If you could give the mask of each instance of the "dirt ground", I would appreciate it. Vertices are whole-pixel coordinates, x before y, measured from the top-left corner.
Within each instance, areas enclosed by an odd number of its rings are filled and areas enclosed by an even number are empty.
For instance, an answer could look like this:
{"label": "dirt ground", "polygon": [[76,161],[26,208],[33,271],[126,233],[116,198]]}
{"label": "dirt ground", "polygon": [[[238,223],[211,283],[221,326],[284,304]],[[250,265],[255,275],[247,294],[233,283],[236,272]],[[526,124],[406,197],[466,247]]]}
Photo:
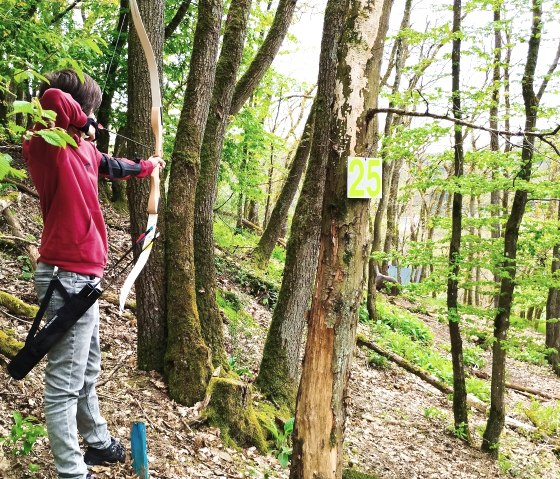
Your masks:
{"label": "dirt ground", "polygon": [[[383,368],[369,367],[365,352],[358,350],[353,366],[348,397],[348,414],[345,461],[348,466],[374,474],[381,479],[462,479],[515,477],[525,479],[555,479],[560,477],[560,465],[553,444],[509,428],[504,431],[501,460],[495,463],[475,447],[467,446],[449,432],[452,417],[450,401],[433,387],[393,364]],[[191,423],[197,414],[196,409],[182,406],[168,399],[165,383],[159,375],[137,370],[135,352],[136,323],[133,316],[119,316],[117,306],[101,301],[101,331],[103,355],[103,369],[98,389],[104,415],[113,434],[127,444],[132,421],[143,420],[147,427],[151,479],[159,479],[271,477],[288,478],[288,470],[281,467],[273,455],[262,456],[254,449],[240,450],[224,447],[218,430]],[[237,356],[239,363],[256,373],[271,311],[240,290],[227,278],[220,278],[221,287],[236,292],[242,299],[246,311],[253,316],[254,322],[232,330],[225,325],[229,352]],[[20,411],[23,416],[33,416],[44,422],[43,407],[42,363],[23,381],[14,381],[7,374],[4,367],[0,367],[0,437],[8,435],[13,423],[11,411]],[[56,478],[46,438],[40,438],[29,456],[14,456],[6,443],[0,449],[0,479],[40,478],[52,479]],[[32,303],[36,301],[31,281],[22,279],[21,253],[9,253],[0,249],[0,288]],[[508,364],[508,380],[536,388],[560,397],[560,381],[547,368],[510,360]],[[15,208],[26,232],[39,236],[36,218],[40,216],[36,200],[22,194],[21,203]],[[0,307],[0,327],[14,329],[19,339],[24,339],[30,325]],[[521,421],[529,423],[525,416],[516,412],[532,401],[528,396],[508,391],[509,414]],[[125,479],[133,476],[130,464],[108,468],[96,468],[97,478]],[[421,317],[434,333],[435,342],[443,346],[447,341],[447,327],[427,313]],[[125,249],[128,241],[125,228],[109,229],[113,256]],[[470,424],[478,431],[485,423],[485,417],[473,410]],[[122,224],[123,220],[114,211],[106,211],[107,224]],[[29,472],[29,463],[38,465],[38,472]],[[0,232],[7,233],[7,227],[0,218]]]}

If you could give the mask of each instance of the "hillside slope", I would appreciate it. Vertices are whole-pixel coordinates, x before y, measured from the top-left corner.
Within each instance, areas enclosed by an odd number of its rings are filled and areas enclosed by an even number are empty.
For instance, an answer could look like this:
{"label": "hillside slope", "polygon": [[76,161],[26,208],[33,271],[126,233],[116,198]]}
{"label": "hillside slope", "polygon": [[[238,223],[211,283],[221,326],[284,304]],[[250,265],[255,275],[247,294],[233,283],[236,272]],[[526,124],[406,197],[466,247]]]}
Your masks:
{"label": "hillside slope", "polygon": [[[532,437],[517,430],[506,429],[499,463],[494,462],[475,448],[467,446],[450,432],[451,402],[437,390],[394,364],[385,364],[380,367],[370,365],[367,351],[357,350],[352,372],[348,402],[349,408],[345,461],[349,466],[373,474],[380,479],[429,478],[488,478],[509,477],[550,479],[560,477],[560,464],[555,454],[555,440]],[[114,435],[126,441],[132,421],[140,418],[147,423],[151,479],[271,477],[288,478],[288,469],[282,469],[274,455],[260,456],[254,449],[240,450],[224,447],[218,431],[197,422],[198,410],[184,407],[169,400],[163,379],[159,375],[136,370],[135,346],[136,326],[133,315],[119,316],[115,306],[102,300],[101,326],[103,366],[99,389],[103,412]],[[222,290],[231,292],[239,298],[246,314],[243,320],[225,321],[228,352],[235,361],[235,368],[248,380],[254,378],[271,313],[270,309],[263,305],[236,283],[237,279],[223,273],[218,282]],[[10,379],[4,367],[0,367],[0,437],[8,435],[12,426],[12,411],[18,411],[24,416],[34,416],[44,423],[42,373],[44,362],[23,381],[17,382]],[[30,456],[15,456],[6,442],[0,449],[0,477],[4,479],[36,478],[53,479],[55,475],[46,439],[40,437]],[[0,290],[7,291],[30,303],[36,302],[32,281],[21,276],[25,261],[20,248],[0,247]],[[545,367],[510,359],[508,364],[509,380],[537,388],[560,398],[560,381]],[[40,215],[37,200],[24,193],[14,209],[27,233],[38,236]],[[434,335],[433,347],[446,356],[447,326],[437,321],[435,312],[417,315]],[[531,408],[532,398],[509,390],[508,396],[509,412],[523,423],[531,424],[524,410]],[[25,338],[29,324],[0,307],[0,329],[13,329],[20,340]],[[109,228],[112,260],[128,243],[126,228]],[[97,469],[97,477],[120,479],[133,477],[129,464],[122,467]],[[109,225],[126,225],[126,219],[108,207],[104,207]],[[470,419],[479,441],[485,418],[474,410]],[[417,305],[398,299],[398,308],[418,309]],[[360,325],[361,333],[373,335],[370,325]],[[7,224],[0,218],[0,233],[9,234]],[[38,473],[29,472],[29,463],[37,464]],[[555,401],[544,401],[544,405],[557,407]],[[490,361],[486,356],[486,371]]]}

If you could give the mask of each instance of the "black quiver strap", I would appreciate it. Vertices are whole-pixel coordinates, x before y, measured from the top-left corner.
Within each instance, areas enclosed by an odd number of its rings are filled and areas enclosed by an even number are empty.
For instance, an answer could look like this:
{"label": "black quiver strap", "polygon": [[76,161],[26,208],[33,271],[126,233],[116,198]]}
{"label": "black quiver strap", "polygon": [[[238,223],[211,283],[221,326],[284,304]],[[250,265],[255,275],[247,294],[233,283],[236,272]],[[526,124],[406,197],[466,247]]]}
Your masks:
{"label": "black quiver strap", "polygon": [[[102,290],[90,284],[85,285],[78,294],[69,295],[58,278],[54,277],[50,283],[40,308],[29,332],[24,346],[10,362],[7,368],[10,375],[17,380],[23,379],[33,368],[64,335],[88,310],[102,294]],[[37,332],[40,323],[55,288],[59,290],[65,301],[65,305],[58,309],[53,317]]]}

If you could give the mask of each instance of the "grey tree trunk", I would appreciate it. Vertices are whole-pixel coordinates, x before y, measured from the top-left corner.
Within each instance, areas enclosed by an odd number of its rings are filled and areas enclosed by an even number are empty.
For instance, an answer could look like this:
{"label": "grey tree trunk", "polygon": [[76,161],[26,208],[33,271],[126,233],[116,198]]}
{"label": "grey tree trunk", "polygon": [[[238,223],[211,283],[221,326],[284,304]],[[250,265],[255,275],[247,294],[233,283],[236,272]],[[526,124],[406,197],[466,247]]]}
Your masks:
{"label": "grey tree trunk", "polygon": [[312,107],[301,138],[285,182],[280,193],[264,231],[257,246],[253,252],[254,259],[263,269],[270,259],[273,250],[280,236],[283,225],[286,223],[289,209],[294,199],[298,189],[301,178],[309,157],[311,145],[311,138],[313,133],[314,117],[313,112],[315,107]]}
{"label": "grey tree trunk", "polygon": [[264,41],[250,65],[237,84],[235,90],[232,100],[229,114],[233,116],[239,112],[244,104],[251,96],[275,58],[282,44],[291,23],[297,2],[297,0],[280,0],[277,9],[273,22]]}
{"label": "grey tree trunk", "polygon": [[[452,220],[452,227],[449,252],[447,295],[448,322],[450,337],[453,372],[453,401],[454,425],[457,435],[470,443],[471,439],[468,423],[467,391],[466,389],[462,341],[460,329],[460,317],[458,309],[458,299],[460,264],[460,255],[462,224],[462,212],[463,196],[459,190],[453,193]],[[457,120],[462,120],[460,81],[461,47],[461,39],[459,34],[461,29],[462,0],[454,0],[453,9],[453,33],[454,31],[452,54],[452,93],[453,115]],[[454,133],[454,177],[459,178],[463,176],[464,153],[463,148],[463,128],[455,124]]]}
{"label": "grey tree trunk", "polygon": [[315,101],[315,127],[313,132],[309,162],[301,193],[295,211],[286,253],[286,260],[281,288],[265,344],[259,372],[256,383],[265,396],[272,398],[279,403],[294,408],[297,391],[302,337],[306,313],[309,307],[312,287],[316,272],[319,246],[320,220],[324,187],[326,165],[330,149],[329,144],[332,110],[335,93],[337,55],[339,41],[342,34],[343,20],[348,0],[338,2],[331,0],[326,10],[320,58],[317,94]]}
{"label": "grey tree trunk", "polygon": [[[549,288],[546,307],[546,347],[555,350],[548,355],[548,360],[551,365],[554,372],[560,376],[560,288],[553,286]],[[553,250],[553,255],[551,269],[551,273],[553,281],[558,281],[558,277],[560,269],[560,243],[555,243]],[[559,202],[557,217],[560,223],[560,204]]]}
{"label": "grey tree trunk", "polygon": [[[126,42],[129,21],[127,12],[128,4],[126,0],[121,0],[120,5],[120,12],[115,31],[115,35],[110,45],[110,50],[114,57],[107,67],[105,74],[105,78],[106,84],[103,92],[101,104],[97,114],[97,121],[105,127],[109,127],[111,118],[113,97],[117,89],[117,71],[119,62],[118,60],[122,53]],[[100,151],[104,152],[108,152],[110,139],[108,131],[102,130],[97,141],[97,146]]]}
{"label": "grey tree trunk", "polygon": [[232,97],[245,43],[247,27],[252,0],[233,0],[228,13],[220,57],[216,69],[216,78],[200,156],[201,165],[199,178],[196,190],[194,225],[195,271],[198,310],[204,339],[211,350],[214,367],[227,364],[223,338],[223,323],[216,300],[216,274],[214,260],[213,212],[217,190],[219,168]]}
{"label": "grey tree trunk", "polygon": [[179,403],[191,405],[204,398],[208,382],[212,373],[211,351],[204,341],[197,307],[194,256],[194,216],[196,189],[200,168],[200,152],[214,85],[223,7],[223,0],[208,0],[199,4],[197,26],[195,31],[192,55],[184,102],[177,130],[179,133],[176,138],[172,156],[167,207],[166,256],[168,269],[167,282],[167,321],[169,334],[165,362],[165,371],[168,381],[170,396]]}
{"label": "grey tree trunk", "polygon": [[[509,327],[509,319],[512,305],[517,265],[516,260],[519,231],[527,202],[527,190],[516,190],[509,217],[505,227],[504,244],[504,259],[501,267],[505,273],[502,275],[497,314],[494,321],[494,334],[492,371],[490,412],[486,428],[483,437],[482,450],[497,458],[498,453],[499,439],[504,426],[505,416],[505,405],[504,401],[505,387],[505,372],[506,350],[505,344]],[[542,4],[540,0],[532,0],[533,19],[524,74],[522,81],[522,89],[525,108],[525,132],[534,130],[537,119],[537,111],[540,98],[535,94],[534,85],[534,78],[541,39],[541,34],[543,25],[542,14]],[[532,172],[534,137],[525,136],[523,140],[522,155],[522,163],[517,177],[521,180],[530,181]]]}
{"label": "grey tree trunk", "polygon": [[[371,226],[372,236],[371,253],[381,251],[382,239],[382,220],[386,210],[389,196],[389,176],[390,166],[386,160],[386,155],[382,155],[382,196],[378,203],[376,211]],[[376,277],[378,270],[378,262],[370,257],[368,267],[368,279],[366,304],[369,316],[372,321],[377,321],[376,298]],[[377,99],[380,87],[381,65],[382,56],[373,54],[369,67],[371,88],[376,89],[369,98],[369,103],[366,107],[366,112],[377,107]],[[396,41],[395,50],[395,78],[393,84],[392,92],[397,93],[399,89],[405,57],[404,52],[405,48],[403,38],[399,36]],[[375,130],[365,131],[367,136],[360,141],[366,148],[364,154],[377,154],[378,146],[378,137],[377,124],[375,124]],[[388,21],[393,2],[384,2],[384,9],[386,13],[382,19],[381,28],[384,36],[379,36],[378,44],[373,48],[379,52],[379,47],[384,44],[384,40],[388,29]],[[411,0],[406,0],[400,30],[407,28],[410,22]],[[386,137],[390,136],[393,123],[393,115],[388,114],[385,121],[384,132]],[[378,116],[374,116],[375,122]]]}
{"label": "grey tree trunk", "polygon": [[[160,237],[155,243],[148,263],[139,276],[135,284],[137,303],[138,339],[137,347],[138,353],[138,368],[145,370],[155,370],[162,373],[163,369],[167,331],[165,317],[165,267],[163,241]],[[127,122],[129,126],[128,133],[132,139],[151,148],[146,148],[132,142],[127,143],[127,157],[132,158],[138,157],[146,158],[154,153],[154,138],[150,127],[151,101],[148,73],[145,56],[133,27],[129,31],[128,68],[128,111]],[[146,228],[149,181],[127,181],[128,203],[131,220],[131,236],[134,241]],[[140,0],[138,6],[156,58],[162,59],[163,37],[163,0],[154,1]],[[158,222],[160,226],[165,224],[164,208],[161,207]]]}

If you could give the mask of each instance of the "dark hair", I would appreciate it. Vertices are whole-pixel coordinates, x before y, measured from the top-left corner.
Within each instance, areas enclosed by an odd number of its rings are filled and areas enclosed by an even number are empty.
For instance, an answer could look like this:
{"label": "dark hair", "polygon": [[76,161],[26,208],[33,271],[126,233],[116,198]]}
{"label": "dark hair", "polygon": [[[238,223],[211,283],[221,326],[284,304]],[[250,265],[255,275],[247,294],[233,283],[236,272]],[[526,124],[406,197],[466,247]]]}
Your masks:
{"label": "dark hair", "polygon": [[102,93],[98,84],[88,75],[84,73],[84,82],[82,82],[74,70],[70,69],[66,69],[47,74],[46,77],[50,83],[44,82],[42,83],[39,90],[39,96],[42,96],[47,89],[52,88],[57,88],[71,95],[75,101],[79,103],[84,113],[88,115],[98,109],[101,103]]}

